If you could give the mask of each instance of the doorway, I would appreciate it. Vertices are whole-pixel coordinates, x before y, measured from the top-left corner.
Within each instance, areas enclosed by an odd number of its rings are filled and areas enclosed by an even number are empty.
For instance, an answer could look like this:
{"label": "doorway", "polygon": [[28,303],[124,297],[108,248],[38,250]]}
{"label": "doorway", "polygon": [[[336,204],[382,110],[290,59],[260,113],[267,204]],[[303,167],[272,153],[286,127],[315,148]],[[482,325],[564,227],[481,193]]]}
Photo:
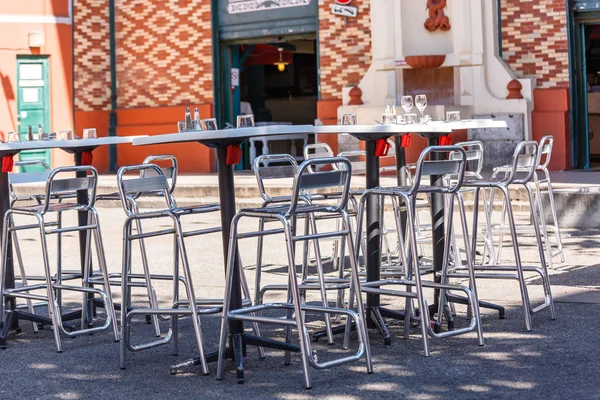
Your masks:
{"label": "doorway", "polygon": [[[31,126],[35,135],[37,135],[38,125],[41,125],[45,132],[49,132],[50,127],[49,80],[48,61],[48,57],[44,56],[37,56],[33,57],[17,57],[17,99],[18,129],[22,141],[26,140],[28,127]],[[23,161],[30,160],[40,160],[46,162],[50,167],[51,163],[50,150],[46,149],[34,150],[24,151],[19,154],[19,159]],[[25,166],[20,168],[22,172],[38,171],[44,169],[40,166]]]}
{"label": "doorway", "polygon": [[[237,114],[254,114],[255,126],[274,125],[291,125],[314,124],[317,114],[318,88],[318,61],[316,40],[313,35],[285,40],[285,37],[275,42],[264,42],[258,41],[232,44],[229,49],[232,71],[232,82],[231,109],[227,111],[232,121],[236,121]],[[303,148],[305,144],[314,142],[314,135],[300,134],[253,140],[249,143],[245,144],[241,169],[250,169],[255,157],[265,153],[274,154],[279,153],[292,154],[301,162]]]}

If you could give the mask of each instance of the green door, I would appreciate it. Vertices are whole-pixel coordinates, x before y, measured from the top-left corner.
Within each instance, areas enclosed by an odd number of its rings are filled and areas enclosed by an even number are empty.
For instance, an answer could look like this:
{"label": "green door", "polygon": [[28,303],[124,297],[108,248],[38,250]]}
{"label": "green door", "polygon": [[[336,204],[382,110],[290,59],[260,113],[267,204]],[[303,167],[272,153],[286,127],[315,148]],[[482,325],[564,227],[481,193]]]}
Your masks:
{"label": "green door", "polygon": [[[49,132],[50,125],[49,82],[48,61],[48,57],[17,57],[17,100],[19,131],[22,140],[26,140],[28,126],[32,126],[35,138],[37,134],[38,125],[41,124],[45,132]],[[19,156],[19,160],[42,160],[51,166],[50,150],[33,150],[29,151],[21,152]],[[33,171],[40,170],[42,167],[23,167],[20,171]]]}

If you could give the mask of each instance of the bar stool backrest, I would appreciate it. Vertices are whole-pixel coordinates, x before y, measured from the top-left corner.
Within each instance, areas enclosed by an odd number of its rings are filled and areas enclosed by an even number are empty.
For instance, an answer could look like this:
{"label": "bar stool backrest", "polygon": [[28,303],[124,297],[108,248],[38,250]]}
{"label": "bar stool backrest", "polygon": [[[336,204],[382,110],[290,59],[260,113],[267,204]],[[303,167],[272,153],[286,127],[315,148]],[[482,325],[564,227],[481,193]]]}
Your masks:
{"label": "bar stool backrest", "polygon": [[[350,188],[350,182],[352,171],[352,165],[348,159],[340,157],[329,157],[308,160],[303,162],[299,167],[294,180],[293,189],[290,206],[287,215],[294,214],[298,203],[305,193],[320,189],[341,189],[341,195],[335,197],[338,201],[337,205],[326,205],[331,212],[339,212],[346,209]],[[325,167],[329,167],[332,169],[320,171]],[[311,168],[315,168],[316,172],[310,172]]]}
{"label": "bar stool backrest", "polygon": [[[117,181],[122,204],[125,211],[128,216],[132,216],[139,213],[137,200],[145,195],[155,195],[159,192],[165,200],[167,209],[175,208],[174,200],[169,191],[170,189],[167,179],[161,168],[154,164],[143,164],[121,167],[117,173]],[[136,172],[140,174],[133,177],[127,177],[131,172]]]}
{"label": "bar stool backrest", "polygon": [[[303,152],[304,159],[308,160],[316,158],[330,157],[334,157],[333,151],[329,145],[325,143],[316,143],[312,144],[309,144],[304,147]],[[314,167],[315,169],[314,165],[309,171],[311,172],[315,172]]]}
{"label": "bar stool backrest", "polygon": [[533,141],[523,141],[518,143],[514,151],[511,164],[510,165],[510,170],[503,181],[506,184],[516,183],[517,184],[523,184],[529,182],[532,178],[540,161],[542,153],[538,149],[539,147],[537,142]]}
{"label": "bar stool backrest", "polygon": [[[464,178],[466,166],[467,155],[465,150],[461,147],[455,145],[453,146],[430,146],[423,150],[417,162],[413,181],[409,194],[424,193],[455,193],[461,188]],[[421,179],[426,176],[433,176],[431,175],[447,176],[451,178],[443,181],[445,182],[439,186],[421,186]],[[443,157],[435,157],[438,159],[432,159],[431,156],[439,153],[443,153]]]}
{"label": "bar stool backrest", "polygon": [[545,169],[547,168],[551,159],[552,150],[553,146],[553,136],[549,135],[545,135],[547,136],[542,137],[539,144],[540,158],[538,168]]}
{"label": "bar stool backrest", "polygon": [[[461,147],[465,150],[466,154],[466,158],[467,164],[465,172],[465,176],[473,176],[481,179],[481,173],[483,169],[484,153],[484,147],[482,141],[467,141],[456,143],[455,146]],[[456,153],[451,153],[450,158],[456,157],[460,157],[460,155]]]}
{"label": "bar stool backrest", "polygon": [[[176,157],[173,155],[168,154],[164,155],[152,155],[143,160],[143,164],[154,164],[159,165],[158,162],[170,162],[170,166],[166,167],[161,167],[163,174],[167,179],[169,186],[169,193],[172,195],[176,187],[176,184],[178,172],[178,163]],[[151,176],[154,174],[154,170],[146,170],[142,172]]]}
{"label": "bar stool backrest", "polygon": [[343,157],[347,158],[350,162],[352,166],[352,174],[366,174],[366,152],[363,150],[357,150],[355,151],[348,151],[340,152],[336,157]]}
{"label": "bar stool backrest", "polygon": [[297,162],[293,156],[286,154],[270,154],[268,155],[261,155],[254,160],[253,169],[262,199],[267,202],[272,202],[277,201],[277,196],[270,196],[267,192],[264,180],[273,180],[278,179],[282,180],[295,178],[298,168]]}
{"label": "bar stool backrest", "polygon": [[40,166],[45,170],[41,171],[29,172],[9,173],[8,177],[9,179],[9,189],[10,195],[13,200],[14,201],[22,199],[30,199],[30,196],[20,196],[15,193],[15,185],[38,183],[46,183],[50,174],[50,167],[44,160],[28,160],[26,161],[18,161],[14,163],[14,166]]}
{"label": "bar stool backrest", "polygon": [[[46,186],[42,214],[47,212],[51,205],[60,203],[60,197],[74,196],[80,191],[87,191],[89,201],[87,205],[76,203],[68,203],[62,202],[62,206],[70,206],[77,207],[84,210],[88,210],[93,207],[95,202],[98,177],[97,170],[91,166],[72,166],[68,167],[60,167],[51,171],[48,178]],[[85,174],[85,176],[77,177],[61,178],[65,175],[72,175],[73,173]]]}

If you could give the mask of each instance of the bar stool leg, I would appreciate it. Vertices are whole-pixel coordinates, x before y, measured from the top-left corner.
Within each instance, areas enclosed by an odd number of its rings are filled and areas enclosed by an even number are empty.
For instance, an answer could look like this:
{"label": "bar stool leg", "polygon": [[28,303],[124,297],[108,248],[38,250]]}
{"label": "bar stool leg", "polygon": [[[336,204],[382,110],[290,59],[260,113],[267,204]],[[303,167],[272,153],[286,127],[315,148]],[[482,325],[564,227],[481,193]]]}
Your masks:
{"label": "bar stool leg", "polygon": [[196,299],[191,277],[191,272],[188,261],[186,248],[184,242],[184,238],[179,219],[173,218],[176,230],[176,231],[183,270],[186,282],[189,282],[186,286],[187,295],[189,302],[196,339],[200,355],[201,367],[203,375],[208,375],[209,371],[204,349],[201,327],[200,317],[197,310]]}
{"label": "bar stool leg", "polygon": [[[105,310],[107,317],[112,319],[113,323],[113,333],[115,341],[119,341],[119,330],[116,322],[117,320],[113,302],[113,298],[106,261],[106,258],[104,250],[102,236],[100,226],[99,217],[95,209],[91,209],[89,212],[91,217],[92,224],[96,226],[94,230],[94,238],[98,261],[105,284],[104,285],[104,291],[106,295],[105,305]],[[91,248],[90,251],[90,262],[89,266],[91,270]]]}
{"label": "bar stool leg", "polygon": [[549,172],[547,168],[543,168],[543,172],[545,176],[545,180],[547,185],[547,191],[549,196],[549,200],[552,214],[554,231],[558,246],[558,250],[561,256],[561,262],[565,263],[565,258],[563,248],[562,238],[558,221],[555,203],[552,184],[550,179]]}
{"label": "bar stool leg", "polygon": [[229,241],[228,255],[225,287],[222,318],[219,342],[218,359],[217,365],[216,380],[223,380],[225,354],[228,331],[228,324],[231,299],[231,295],[233,283],[233,277],[235,261],[235,256],[237,248],[237,236],[238,222],[241,217],[238,213],[233,219],[231,223],[231,229]]}
{"label": "bar stool leg", "polygon": [[366,315],[363,304],[359,278],[358,263],[356,257],[356,250],[353,244],[353,234],[349,216],[344,212],[343,217],[344,229],[348,231],[346,239],[350,261],[352,286],[357,298],[357,313],[359,318],[356,322],[356,327],[360,340],[362,341],[365,347],[365,353],[367,373],[371,374],[373,371],[370,344],[366,327]]}
{"label": "bar stool leg", "polygon": [[[535,185],[535,191],[533,194],[536,205],[536,210],[532,210],[532,221],[536,221],[541,222],[541,233],[543,237],[544,244],[546,248],[548,266],[552,269],[552,248],[545,219],[543,205],[541,196],[541,192],[540,183],[536,172],[533,176]],[[539,212],[540,219],[538,221],[537,217],[538,216],[534,217],[534,212]]]}
{"label": "bar stool leg", "polygon": [[[321,257],[320,247],[317,238],[313,242],[314,249],[316,256],[317,272],[320,288],[321,299],[323,307],[328,307],[328,303],[323,266],[322,262]],[[324,312],[325,325],[328,339],[328,343],[331,345],[334,344],[334,341],[331,324],[330,314]],[[313,234],[317,235],[318,233],[316,221],[314,214],[311,214],[309,218],[310,219],[311,229]],[[341,250],[342,246],[340,242],[340,254],[343,254]],[[340,266],[341,269],[341,263]]]}
{"label": "bar stool leg", "polygon": [[[148,297],[151,308],[158,308],[158,302],[152,287],[148,261],[144,239],[141,238],[138,240],[140,249],[141,255],[142,264]],[[158,315],[152,315],[151,320],[154,326],[155,334],[156,337],[160,337],[161,334]],[[138,234],[142,234],[142,225],[140,220],[136,218],[136,230]],[[178,279],[178,275],[174,275],[173,279]]]}
{"label": "bar stool leg", "polygon": [[[17,235],[17,231],[12,231],[12,240],[14,251],[16,255],[16,259],[19,266],[19,270],[21,275],[21,281],[24,286],[28,286],[28,282],[25,270],[19,243]],[[26,303],[27,307],[29,313],[35,314],[35,310],[31,299],[26,299]],[[38,323],[34,321],[32,323],[33,332],[35,333],[39,332]],[[0,312],[0,322],[3,317]]]}
{"label": "bar stool leg", "polygon": [[523,310],[525,321],[525,326],[527,331],[532,331],[532,321],[530,303],[521,260],[514,217],[508,188],[503,186],[499,188],[502,192],[507,205],[506,210],[508,215],[511,235],[518,279],[519,281],[520,288],[523,306]]}
{"label": "bar stool leg", "polygon": [[129,299],[129,272],[131,265],[131,248],[132,244],[130,238],[132,231],[132,219],[127,219],[124,224],[123,233],[123,250],[122,273],[121,277],[122,281],[121,288],[121,311],[120,315],[121,319],[121,330],[120,353],[120,369],[126,369],[126,357],[129,340],[129,325],[127,319],[127,315],[130,304]]}
{"label": "bar stool leg", "polygon": [[[173,305],[177,304],[179,301],[179,253],[178,242],[177,237],[173,237],[173,257],[174,261],[173,268]],[[179,315],[172,315],[170,318],[170,322],[172,334],[172,338],[171,349],[172,355],[176,356],[178,355],[179,331]]]}
{"label": "bar stool leg", "polygon": [[533,199],[533,194],[531,188],[527,185],[525,185],[528,193],[530,204],[532,208],[533,212],[533,221],[535,233],[536,234],[538,250],[540,254],[541,267],[544,273],[542,280],[544,288],[546,300],[550,308],[551,315],[551,319],[556,319],[555,309],[553,299],[551,292],[551,287],[549,282],[548,267],[545,260],[543,248],[541,238],[540,230],[537,219],[539,214],[536,209],[536,205]]}
{"label": "bar stool leg", "polygon": [[472,294],[473,304],[469,307],[477,323],[477,329],[478,343],[481,347],[484,345],[483,332],[479,304],[474,267],[475,263],[472,256],[473,252],[469,247],[468,226],[464,201],[464,199],[459,192],[455,196],[458,202],[462,230],[465,249],[465,255],[469,276],[469,287]]}
{"label": "bar stool leg", "polygon": [[56,347],[58,353],[62,353],[62,345],[60,335],[60,326],[59,312],[55,298],[51,276],[50,264],[49,262],[48,251],[45,232],[45,226],[43,217],[38,214],[36,216],[38,222],[44,266],[48,300],[48,308],[53,325],[53,331]]}
{"label": "bar stool leg", "polygon": [[288,257],[288,268],[290,285],[294,307],[297,329],[300,343],[304,377],[306,389],[312,389],[311,379],[309,356],[311,358],[308,334],[305,327],[298,288],[298,284],[295,267],[294,246],[291,227],[287,220],[282,219],[284,226]]}
{"label": "bar stool leg", "polygon": [[421,312],[421,316],[420,318],[421,324],[422,337],[424,348],[425,357],[430,355],[428,330],[429,328],[429,317],[428,306],[425,300],[422,289],[421,277],[418,258],[417,245],[416,229],[414,216],[416,208],[416,200],[414,196],[408,199],[407,214],[407,223],[410,227],[409,236],[412,255],[413,271],[416,289],[417,299]]}
{"label": "bar stool leg", "polygon": [[[264,237],[260,234],[257,238],[257,247],[256,264],[255,283],[254,304],[257,305],[262,303],[261,289],[262,267],[262,258]],[[264,231],[265,222],[263,218],[259,218],[258,225],[258,232]]]}

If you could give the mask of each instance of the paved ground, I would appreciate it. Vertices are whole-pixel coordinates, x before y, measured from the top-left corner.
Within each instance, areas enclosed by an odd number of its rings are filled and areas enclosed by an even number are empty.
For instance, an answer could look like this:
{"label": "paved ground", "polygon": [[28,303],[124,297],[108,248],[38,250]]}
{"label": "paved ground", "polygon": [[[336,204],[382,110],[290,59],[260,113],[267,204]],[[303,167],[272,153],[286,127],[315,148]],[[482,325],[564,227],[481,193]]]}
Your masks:
{"label": "paved ground", "polygon": [[[303,387],[301,363],[297,355],[293,357],[291,366],[283,366],[283,353],[272,351],[263,362],[259,360],[254,349],[249,349],[245,364],[247,381],[244,385],[236,385],[231,363],[227,363],[227,377],[222,383],[214,378],[216,364],[211,364],[211,376],[201,376],[198,368],[192,367],[175,376],[169,375],[169,366],[195,355],[190,321],[182,321],[179,357],[171,356],[168,346],[128,355],[128,369],[123,371],[118,368],[118,344],[113,342],[109,332],[73,339],[63,338],[64,353],[55,353],[51,329],[47,327],[35,335],[29,323],[23,322],[23,333],[11,337],[8,349],[0,352],[4,380],[0,388],[0,399],[161,398],[256,398],[299,399],[317,396],[324,398],[465,399],[496,398],[558,399],[585,399],[600,398],[597,376],[600,365],[598,333],[600,328],[600,265],[598,261],[600,231],[565,231],[566,261],[563,265],[555,256],[551,279],[557,299],[557,320],[551,321],[546,311],[534,316],[534,332],[525,333],[516,282],[483,282],[479,285],[481,297],[499,302],[507,307],[507,318],[500,321],[493,312],[484,311],[485,347],[477,347],[474,334],[432,341],[432,356],[427,358],[423,356],[419,330],[414,330],[409,340],[401,338],[401,325],[390,324],[394,339],[391,347],[386,348],[375,332],[370,331],[375,369],[374,375],[366,375],[364,364],[357,363],[322,371],[313,370],[313,389],[307,392]],[[221,235],[208,237],[189,239],[188,246],[196,290],[199,296],[221,296],[223,288]],[[99,209],[109,266],[112,271],[120,270],[123,212],[115,208]],[[285,271],[280,265],[286,260],[278,238],[272,237],[265,245],[265,282],[285,282]],[[147,243],[153,270],[169,270],[172,245],[170,239],[154,239]],[[29,249],[25,257],[32,273],[40,272],[34,234],[23,234],[21,244]],[[216,316],[202,319],[207,349],[215,349],[220,317]],[[249,279],[253,279],[255,239],[243,243],[242,254]],[[77,266],[77,250],[74,236],[65,239],[65,268]],[[135,324],[134,335],[140,340],[152,338],[149,326],[140,321]],[[525,262],[532,263],[537,259],[529,240],[522,236]],[[530,277],[532,297],[539,300],[541,294],[537,278]],[[339,352],[340,338],[335,347],[318,344],[321,354]],[[219,222],[216,215],[201,222],[190,222],[191,227],[206,226]],[[267,336],[281,337],[280,330],[270,328],[264,332]],[[168,287],[161,286],[158,290],[161,299],[167,300]],[[141,290],[133,299],[138,302],[144,301]],[[78,298],[67,296],[66,303],[74,303]],[[244,223],[244,229],[251,229],[254,224]],[[319,322],[314,322],[311,329],[319,329]],[[329,245],[324,246],[324,252],[329,253]]]}

